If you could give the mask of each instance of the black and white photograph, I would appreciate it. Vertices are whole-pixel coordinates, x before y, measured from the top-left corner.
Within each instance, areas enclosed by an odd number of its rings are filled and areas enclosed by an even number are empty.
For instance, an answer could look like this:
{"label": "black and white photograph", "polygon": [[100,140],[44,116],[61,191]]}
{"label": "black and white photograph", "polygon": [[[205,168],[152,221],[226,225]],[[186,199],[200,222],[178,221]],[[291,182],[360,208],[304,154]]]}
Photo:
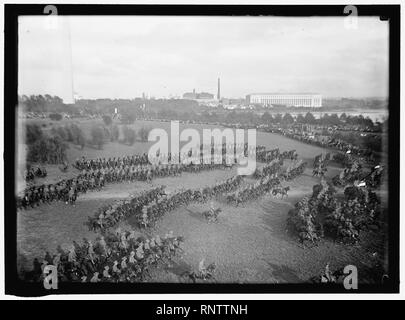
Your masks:
{"label": "black and white photograph", "polygon": [[15,274],[14,284],[48,295],[69,288],[94,288],[98,294],[110,290],[142,293],[143,287],[158,293],[160,284],[168,292],[187,292],[190,287],[203,292],[268,292],[280,290],[355,292],[394,292],[399,290],[399,175],[399,83],[392,72],[399,59],[399,43],[393,43],[399,18],[399,6],[378,7],[353,5],[280,8],[270,6],[245,8],[223,6],[168,8],[127,6],[87,7],[44,4],[10,7],[8,13],[17,20],[5,51],[12,50],[14,64],[6,62],[5,69],[14,81],[6,82],[5,102],[13,102],[4,118],[6,146],[5,191],[13,194],[5,208],[7,250],[13,251],[10,274]]}

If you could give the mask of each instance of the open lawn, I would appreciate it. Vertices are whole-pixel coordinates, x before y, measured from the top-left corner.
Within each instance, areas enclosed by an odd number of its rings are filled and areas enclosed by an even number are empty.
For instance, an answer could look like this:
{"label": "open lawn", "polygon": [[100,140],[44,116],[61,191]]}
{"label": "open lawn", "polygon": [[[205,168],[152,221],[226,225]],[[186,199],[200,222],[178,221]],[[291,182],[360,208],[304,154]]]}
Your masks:
{"label": "open lawn", "polygon": [[[298,283],[320,274],[328,262],[335,269],[350,264],[360,266],[371,266],[375,263],[372,246],[340,244],[326,239],[313,247],[304,247],[296,237],[286,232],[286,221],[288,212],[302,197],[312,194],[312,187],[321,180],[312,176],[312,163],[315,156],[329,151],[274,134],[259,132],[257,136],[257,143],[269,149],[278,148],[282,151],[296,149],[300,159],[309,162],[305,173],[292,181],[282,183],[291,187],[288,198],[282,199],[268,195],[237,207],[230,206],[218,200],[214,204],[222,210],[217,223],[208,223],[202,216],[202,212],[208,209],[209,204],[191,204],[165,214],[153,229],[136,231],[141,235],[163,235],[171,231],[186,238],[182,246],[184,251],[169,267],[161,268],[154,271],[151,281],[164,282],[182,282],[181,274],[185,271],[196,270],[200,261],[204,258],[206,266],[213,262],[217,265],[214,278],[219,282],[246,283],[262,282],[275,283]],[[58,201],[49,205],[43,204],[36,208],[17,212],[17,224],[18,264],[31,269],[33,258],[43,256],[44,251],[55,252],[57,245],[67,248],[75,241],[80,241],[84,238],[95,239],[98,235],[88,229],[85,223],[101,206],[136,193],[164,184],[169,192],[183,188],[198,188],[211,185],[236,175],[236,168],[229,170],[205,171],[197,174],[185,173],[180,176],[155,179],[151,182],[143,182],[108,184],[99,192],[90,192],[80,195],[74,207]],[[151,144],[138,141],[132,146],[127,146],[120,143],[106,143],[101,151],[87,146],[82,150],[72,145],[68,151],[68,158],[71,163],[82,155],[88,158],[105,157],[115,157],[146,152]],[[49,176],[45,179],[37,179],[36,183],[41,183],[54,181],[77,174],[77,170],[70,168],[68,173],[63,175],[56,166],[47,166]],[[148,121],[137,121],[133,126],[138,128],[142,126],[168,128],[169,123],[155,123]],[[342,168],[332,162],[328,167],[327,178],[329,179],[339,173]],[[124,229],[138,228],[130,217],[116,225]],[[247,178],[245,183],[253,183],[253,179]],[[24,187],[20,179],[20,187]]]}

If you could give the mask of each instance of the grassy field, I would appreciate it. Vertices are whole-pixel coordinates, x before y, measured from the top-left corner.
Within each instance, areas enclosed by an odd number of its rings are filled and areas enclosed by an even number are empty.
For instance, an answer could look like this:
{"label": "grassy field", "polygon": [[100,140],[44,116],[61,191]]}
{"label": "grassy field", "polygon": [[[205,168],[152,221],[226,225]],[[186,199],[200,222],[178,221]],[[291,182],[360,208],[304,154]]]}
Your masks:
{"label": "grassy field", "polygon": [[[320,179],[312,176],[312,161],[314,156],[326,150],[270,133],[258,133],[257,143],[265,146],[270,149],[279,147],[281,151],[296,149],[301,159],[310,163],[303,175],[283,185],[290,185],[289,197],[282,200],[268,195],[235,208],[217,200],[216,205],[222,209],[218,223],[207,223],[201,213],[208,208],[208,204],[193,204],[168,213],[151,230],[138,230],[139,234],[162,235],[169,231],[173,231],[175,235],[182,235],[186,238],[183,247],[184,251],[170,267],[156,270],[152,281],[163,282],[179,282],[183,271],[196,269],[202,258],[208,263],[215,262],[217,266],[215,277],[217,282],[248,283],[262,282],[275,283],[298,283],[321,273],[328,261],[333,269],[350,264],[362,266],[369,266],[373,264],[373,250],[367,247],[343,245],[329,240],[322,240],[318,246],[310,248],[302,246],[296,238],[286,232],[286,220],[288,211],[304,196],[312,194],[312,185],[319,183]],[[186,173],[179,177],[162,178],[147,182],[108,184],[101,192],[91,192],[79,196],[75,206],[59,202],[17,212],[17,224],[18,264],[27,268],[31,267],[33,258],[42,256],[45,251],[54,252],[58,245],[67,248],[74,241],[80,241],[84,238],[95,239],[96,233],[89,231],[84,223],[103,205],[159,185],[165,185],[169,192],[182,188],[197,188],[214,184],[236,174],[236,168],[230,170],[218,170],[194,174]],[[150,143],[138,142],[131,147],[116,143],[107,143],[101,151],[87,147],[82,151],[72,145],[68,152],[69,162],[82,155],[89,158],[122,156],[142,153],[148,150]],[[61,175],[56,166],[49,167],[47,181],[60,179]],[[167,128],[169,123],[138,122],[133,125],[138,128],[143,125]],[[341,168],[332,163],[327,172],[328,179],[337,174]],[[135,223],[129,218],[118,225],[123,229],[135,228]],[[66,175],[75,175],[76,171],[70,170]],[[247,183],[253,181],[247,178]]]}

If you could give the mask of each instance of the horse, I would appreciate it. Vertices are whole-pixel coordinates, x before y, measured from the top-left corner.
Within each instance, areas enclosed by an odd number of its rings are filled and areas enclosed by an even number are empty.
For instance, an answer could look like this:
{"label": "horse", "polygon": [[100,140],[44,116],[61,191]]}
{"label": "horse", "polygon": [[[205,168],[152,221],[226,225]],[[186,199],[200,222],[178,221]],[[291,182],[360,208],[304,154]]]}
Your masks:
{"label": "horse", "polygon": [[274,188],[272,191],[272,195],[274,196],[278,196],[276,195],[281,194],[281,199],[285,198],[284,197],[284,196],[288,197],[288,192],[290,189],[290,187],[288,186],[286,187],[282,187]]}
{"label": "horse", "polygon": [[75,188],[73,187],[71,187],[68,194],[68,201],[70,204],[74,204],[77,198],[77,193]]}

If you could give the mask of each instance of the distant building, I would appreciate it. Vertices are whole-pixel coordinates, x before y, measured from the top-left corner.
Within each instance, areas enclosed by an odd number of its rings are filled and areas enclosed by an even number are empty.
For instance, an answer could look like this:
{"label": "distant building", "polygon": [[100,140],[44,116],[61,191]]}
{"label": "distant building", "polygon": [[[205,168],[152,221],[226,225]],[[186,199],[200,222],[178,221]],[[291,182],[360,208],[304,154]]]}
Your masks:
{"label": "distant building", "polygon": [[185,99],[196,100],[210,100],[214,99],[214,95],[210,93],[204,92],[199,93],[195,92],[195,89],[193,89],[193,92],[187,92],[183,94],[183,98]]}
{"label": "distant building", "polygon": [[260,104],[265,106],[276,105],[283,105],[293,107],[311,107],[315,108],[322,107],[322,96],[319,94],[312,94],[308,93],[300,94],[290,94],[268,93],[254,93],[246,96],[246,102],[249,104]]}
{"label": "distant building", "polygon": [[194,100],[198,98],[197,97],[195,93],[191,92],[187,92],[183,94],[183,98],[186,99]]}

